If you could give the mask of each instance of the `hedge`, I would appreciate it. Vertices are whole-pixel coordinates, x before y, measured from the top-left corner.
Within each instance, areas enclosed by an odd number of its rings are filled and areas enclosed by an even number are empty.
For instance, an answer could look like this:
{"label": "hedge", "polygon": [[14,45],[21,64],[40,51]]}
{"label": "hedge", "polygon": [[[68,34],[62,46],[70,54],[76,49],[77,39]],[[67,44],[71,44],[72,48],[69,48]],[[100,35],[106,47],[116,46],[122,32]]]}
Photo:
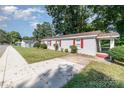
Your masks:
{"label": "hedge", "polygon": [[38,42],[36,42],[33,46],[33,47],[40,48],[41,44]]}
{"label": "hedge", "polygon": [[77,53],[77,46],[73,45],[71,47],[70,45],[71,51],[71,53]]}
{"label": "hedge", "polygon": [[109,50],[108,54],[109,52],[109,55],[113,58],[111,59],[116,59],[116,60],[124,62],[124,46],[119,46],[114,48],[110,50]]}
{"label": "hedge", "polygon": [[44,49],[47,49],[47,45],[45,44],[41,44],[40,47]]}
{"label": "hedge", "polygon": [[68,53],[68,49],[65,49],[65,52]]}
{"label": "hedge", "polygon": [[40,48],[47,49],[47,45],[45,44],[46,43],[42,44],[38,42],[36,42],[33,47]]}

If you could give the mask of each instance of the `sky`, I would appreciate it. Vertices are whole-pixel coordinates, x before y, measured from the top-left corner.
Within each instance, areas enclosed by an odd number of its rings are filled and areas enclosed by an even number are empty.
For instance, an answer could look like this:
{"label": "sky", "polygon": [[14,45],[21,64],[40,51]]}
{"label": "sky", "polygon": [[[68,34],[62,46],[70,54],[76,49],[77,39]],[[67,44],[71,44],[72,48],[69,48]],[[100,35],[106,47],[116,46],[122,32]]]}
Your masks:
{"label": "sky", "polygon": [[42,5],[38,6],[39,5],[33,6],[26,5],[28,6],[26,6],[22,5],[24,6],[18,5],[20,6],[0,6],[0,29],[2,29],[6,31],[6,32],[15,31],[19,32],[23,38],[23,36],[32,36],[32,33],[34,29],[38,23],[42,24],[43,22],[47,22],[52,23],[52,17],[48,15],[46,10],[45,7],[46,6],[40,6]]}

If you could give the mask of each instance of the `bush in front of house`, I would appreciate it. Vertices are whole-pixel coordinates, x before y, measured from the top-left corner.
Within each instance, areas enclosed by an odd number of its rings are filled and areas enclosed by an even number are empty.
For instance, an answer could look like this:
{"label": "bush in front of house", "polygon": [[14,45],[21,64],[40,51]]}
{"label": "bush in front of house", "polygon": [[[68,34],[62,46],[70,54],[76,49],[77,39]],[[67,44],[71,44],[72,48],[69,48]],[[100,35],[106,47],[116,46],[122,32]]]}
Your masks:
{"label": "bush in front of house", "polygon": [[71,51],[71,53],[77,53],[77,46],[73,45],[71,47],[70,45]]}
{"label": "bush in front of house", "polygon": [[63,52],[63,48],[61,48],[61,52]]}
{"label": "bush in front of house", "polygon": [[57,51],[59,47],[57,43],[55,44],[54,45],[55,51]]}
{"label": "bush in front of house", "polygon": [[40,42],[36,42],[33,46],[33,47],[38,48],[42,47],[41,46],[41,43]]}
{"label": "bush in front of house", "polygon": [[40,47],[44,49],[47,49],[47,45],[44,43],[45,44],[41,44]]}
{"label": "bush in front of house", "polygon": [[124,46],[120,46],[116,47],[108,51],[109,55],[111,56],[113,60],[115,59],[119,61],[124,62]]}
{"label": "bush in front of house", "polygon": [[124,39],[116,39],[115,44],[117,46],[119,46],[124,45]]}
{"label": "bush in front of house", "polygon": [[65,52],[68,53],[68,49],[65,49]]}

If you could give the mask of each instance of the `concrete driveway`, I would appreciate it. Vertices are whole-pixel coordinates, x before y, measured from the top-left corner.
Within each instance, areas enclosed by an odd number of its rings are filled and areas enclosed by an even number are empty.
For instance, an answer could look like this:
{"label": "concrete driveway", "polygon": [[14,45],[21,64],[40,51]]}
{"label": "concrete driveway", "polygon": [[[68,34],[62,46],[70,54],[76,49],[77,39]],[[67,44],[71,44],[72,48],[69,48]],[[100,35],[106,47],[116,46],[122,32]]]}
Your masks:
{"label": "concrete driveway", "polygon": [[10,87],[21,88],[57,88],[61,87],[67,83],[75,74],[79,73],[81,69],[85,67],[87,65],[82,65],[66,60],[62,58],[57,58],[49,60],[36,63],[32,64],[27,64],[27,62],[25,60],[13,47],[9,46],[3,55],[0,59],[0,85],[1,87],[5,87],[12,88]]}

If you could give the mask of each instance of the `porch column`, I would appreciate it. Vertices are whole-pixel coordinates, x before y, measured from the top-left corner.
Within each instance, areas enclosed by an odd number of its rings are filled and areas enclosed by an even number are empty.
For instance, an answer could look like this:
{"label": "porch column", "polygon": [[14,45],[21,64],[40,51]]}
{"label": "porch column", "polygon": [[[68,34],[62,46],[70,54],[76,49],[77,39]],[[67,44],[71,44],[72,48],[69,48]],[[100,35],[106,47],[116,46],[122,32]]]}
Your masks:
{"label": "porch column", "polygon": [[114,39],[110,39],[110,49],[114,48],[114,46],[115,42]]}
{"label": "porch column", "polygon": [[99,43],[98,47],[99,45],[99,52],[101,52],[101,40],[98,40],[98,45]]}

